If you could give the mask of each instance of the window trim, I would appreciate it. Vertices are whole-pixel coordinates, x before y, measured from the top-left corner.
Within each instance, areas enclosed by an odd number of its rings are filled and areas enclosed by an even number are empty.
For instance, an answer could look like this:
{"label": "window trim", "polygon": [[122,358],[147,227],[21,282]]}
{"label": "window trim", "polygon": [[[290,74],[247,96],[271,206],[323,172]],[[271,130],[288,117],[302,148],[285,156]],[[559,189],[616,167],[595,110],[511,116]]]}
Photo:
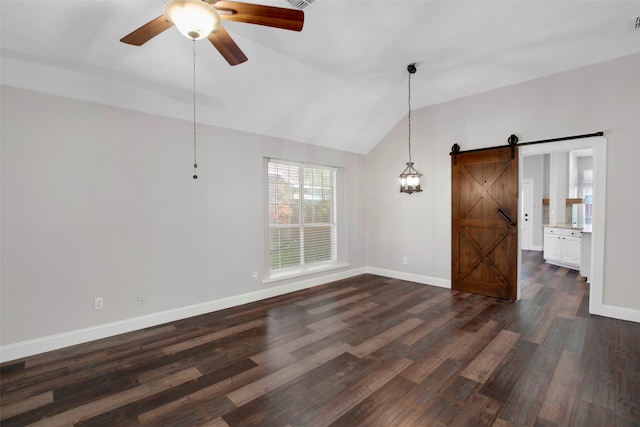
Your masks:
{"label": "window trim", "polygon": [[350,263],[346,262],[342,262],[335,260],[337,261],[329,261],[322,263],[315,263],[299,270],[294,272],[287,269],[288,271],[271,274],[263,279],[261,283],[265,284],[272,283],[287,279],[305,276],[350,267]]}
{"label": "window trim", "polygon": [[[265,193],[265,272],[262,283],[266,284],[287,279],[349,267],[349,263],[340,260],[341,246],[341,231],[342,226],[340,223],[342,216],[340,212],[342,208],[341,193],[341,168],[336,166],[326,165],[289,160],[273,157],[265,157],[264,160]],[[275,163],[303,168],[308,168],[327,169],[333,171],[333,205],[333,215],[334,237],[333,246],[334,256],[332,260],[316,262],[309,264],[297,265],[273,271],[271,271],[270,250],[270,234],[271,226],[269,216],[269,163]],[[320,225],[316,223],[308,224],[308,226]]]}

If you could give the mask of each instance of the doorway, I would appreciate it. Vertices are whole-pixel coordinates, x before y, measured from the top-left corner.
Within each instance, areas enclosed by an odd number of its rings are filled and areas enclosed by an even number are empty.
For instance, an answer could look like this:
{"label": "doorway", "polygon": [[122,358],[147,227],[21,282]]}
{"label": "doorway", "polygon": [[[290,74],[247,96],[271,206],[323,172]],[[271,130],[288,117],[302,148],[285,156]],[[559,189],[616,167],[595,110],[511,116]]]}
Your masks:
{"label": "doorway", "polygon": [[534,221],[537,217],[537,213],[534,209],[534,180],[530,179],[523,179],[522,181],[520,195],[521,199],[520,208],[520,222],[519,222],[521,230],[521,250],[533,250],[533,233]]}
{"label": "doorway", "polygon": [[[566,152],[585,149],[593,149],[593,187],[592,234],[590,259],[591,267],[589,310],[591,314],[607,315],[603,302],[604,245],[605,241],[605,199],[606,177],[606,139],[600,136],[593,137],[519,146],[519,175],[518,180],[520,185],[524,185],[523,168],[524,158],[528,156]],[[522,263],[522,252],[523,248],[521,244],[518,251],[518,299],[521,299],[522,285],[521,275]],[[525,238],[522,234],[524,230],[520,229],[519,241],[523,242]],[[521,206],[524,200],[519,200]]]}

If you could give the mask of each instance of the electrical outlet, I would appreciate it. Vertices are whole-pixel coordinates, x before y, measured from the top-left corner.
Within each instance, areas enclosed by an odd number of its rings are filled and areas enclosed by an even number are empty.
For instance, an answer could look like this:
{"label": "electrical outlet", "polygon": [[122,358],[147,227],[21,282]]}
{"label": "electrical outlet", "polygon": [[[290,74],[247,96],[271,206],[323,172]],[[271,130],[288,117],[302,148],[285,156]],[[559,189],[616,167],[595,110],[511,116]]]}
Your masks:
{"label": "electrical outlet", "polygon": [[96,297],[94,300],[94,309],[97,310],[103,309],[104,306],[103,301],[103,297]]}
{"label": "electrical outlet", "polygon": [[145,293],[141,292],[137,294],[137,304],[140,305],[144,304],[146,299]]}
{"label": "electrical outlet", "polygon": [[257,280],[258,278],[258,272],[256,271],[255,270],[252,274],[253,280]]}
{"label": "electrical outlet", "polygon": [[402,259],[402,263],[405,265],[409,264],[408,263],[408,259],[407,257],[403,257]]}
{"label": "electrical outlet", "polygon": [[629,31],[631,32],[640,31],[640,15],[636,16],[634,16],[629,19]]}

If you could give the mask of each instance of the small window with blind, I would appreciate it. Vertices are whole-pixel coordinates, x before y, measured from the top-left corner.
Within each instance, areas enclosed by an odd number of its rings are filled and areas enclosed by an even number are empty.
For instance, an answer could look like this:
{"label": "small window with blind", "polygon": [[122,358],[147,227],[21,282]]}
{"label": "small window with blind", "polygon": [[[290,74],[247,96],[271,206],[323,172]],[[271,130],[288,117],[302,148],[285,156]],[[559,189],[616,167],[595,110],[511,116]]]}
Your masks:
{"label": "small window with blind", "polygon": [[268,159],[267,166],[268,190],[268,240],[269,274],[271,278],[300,274],[336,263],[336,235],[336,168],[304,164]]}

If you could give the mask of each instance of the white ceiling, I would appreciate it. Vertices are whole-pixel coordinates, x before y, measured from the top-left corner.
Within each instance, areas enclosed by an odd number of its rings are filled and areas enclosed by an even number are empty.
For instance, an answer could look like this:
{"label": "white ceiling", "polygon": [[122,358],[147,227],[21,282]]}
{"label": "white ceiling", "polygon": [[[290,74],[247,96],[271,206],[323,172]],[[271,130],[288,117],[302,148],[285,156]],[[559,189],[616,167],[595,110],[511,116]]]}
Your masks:
{"label": "white ceiling", "polygon": [[[206,39],[196,43],[197,122],[362,153],[370,151],[407,112],[407,64],[415,62],[418,70],[412,77],[412,108],[419,108],[640,51],[640,31],[630,32],[630,17],[640,15],[640,1],[403,1],[397,0],[375,1],[319,0],[305,11],[305,26],[300,33],[223,20],[223,25],[250,60],[231,68]],[[139,48],[118,42],[120,38],[162,13],[163,0],[0,0],[2,84],[189,120],[193,120],[193,43],[171,28]],[[259,0],[255,3],[288,7],[284,0]]]}

